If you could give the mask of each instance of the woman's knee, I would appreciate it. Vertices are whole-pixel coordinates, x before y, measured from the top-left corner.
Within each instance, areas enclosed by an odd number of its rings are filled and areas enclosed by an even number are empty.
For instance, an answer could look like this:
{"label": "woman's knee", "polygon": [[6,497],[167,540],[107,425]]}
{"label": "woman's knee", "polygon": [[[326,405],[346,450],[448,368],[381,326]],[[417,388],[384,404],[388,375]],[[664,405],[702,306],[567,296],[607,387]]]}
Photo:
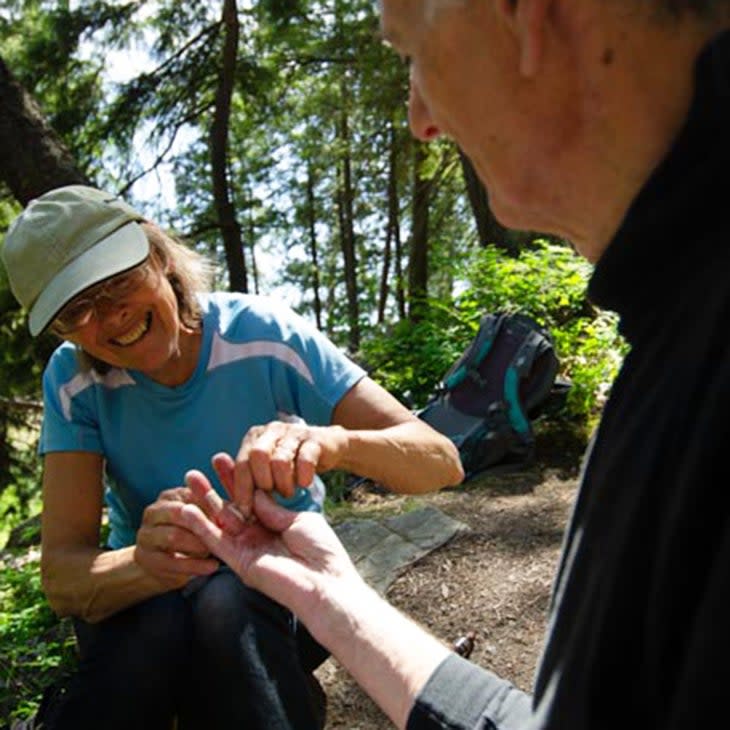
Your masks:
{"label": "woman's knee", "polygon": [[196,643],[203,643],[212,651],[228,652],[241,650],[243,636],[266,635],[269,641],[278,636],[278,641],[293,642],[293,625],[291,614],[285,609],[262,594],[244,585],[237,576],[229,571],[221,571],[214,576],[191,597],[193,601],[193,617]]}
{"label": "woman's knee", "polygon": [[142,674],[154,674],[180,666],[189,650],[192,627],[189,610],[178,592],[170,592],[139,603],[97,624],[90,624],[76,620],[75,625],[81,659],[97,666],[107,666],[123,673],[133,671]]}

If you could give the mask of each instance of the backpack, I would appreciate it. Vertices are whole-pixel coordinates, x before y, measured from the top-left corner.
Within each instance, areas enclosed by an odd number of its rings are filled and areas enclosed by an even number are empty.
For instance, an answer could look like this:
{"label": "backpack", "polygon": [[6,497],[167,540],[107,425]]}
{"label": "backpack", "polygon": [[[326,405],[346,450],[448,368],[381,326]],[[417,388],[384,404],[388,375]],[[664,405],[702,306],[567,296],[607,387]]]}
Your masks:
{"label": "backpack", "polygon": [[529,316],[519,313],[488,313],[482,317],[477,334],[463,353],[446,374],[425,407],[416,412],[419,417],[452,440],[458,448],[467,480],[484,471],[520,467],[532,461],[534,453],[534,435],[531,422],[553,389],[559,365],[550,333]]}

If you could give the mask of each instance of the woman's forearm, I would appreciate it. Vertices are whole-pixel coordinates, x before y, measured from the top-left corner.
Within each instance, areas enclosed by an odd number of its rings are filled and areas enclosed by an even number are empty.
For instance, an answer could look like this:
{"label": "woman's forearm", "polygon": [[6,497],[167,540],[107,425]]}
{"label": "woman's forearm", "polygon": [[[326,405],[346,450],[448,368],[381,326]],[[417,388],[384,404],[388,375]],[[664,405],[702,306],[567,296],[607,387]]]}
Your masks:
{"label": "woman's forearm", "polygon": [[130,547],[114,550],[102,550],[79,546],[53,550],[52,555],[44,554],[41,565],[44,591],[52,609],[60,616],[75,616],[91,623],[100,621],[127,607],[170,589],[141,569],[134,559],[134,548]]}
{"label": "woman's forearm", "polygon": [[347,432],[347,447],[344,451],[339,468],[374,480],[397,492],[406,493],[427,493],[444,487],[459,484],[463,479],[464,475],[457,449],[453,442],[416,419],[379,430],[355,430]]}
{"label": "woman's forearm", "polygon": [[337,463],[328,466],[372,479],[397,492],[410,493],[423,493],[458,484],[463,480],[464,475],[458,451],[451,440],[431,427],[403,406],[388,392],[366,376],[354,386],[338,403],[333,414],[332,423],[344,428],[344,433],[335,435],[335,444],[344,438],[344,445],[336,456]]}

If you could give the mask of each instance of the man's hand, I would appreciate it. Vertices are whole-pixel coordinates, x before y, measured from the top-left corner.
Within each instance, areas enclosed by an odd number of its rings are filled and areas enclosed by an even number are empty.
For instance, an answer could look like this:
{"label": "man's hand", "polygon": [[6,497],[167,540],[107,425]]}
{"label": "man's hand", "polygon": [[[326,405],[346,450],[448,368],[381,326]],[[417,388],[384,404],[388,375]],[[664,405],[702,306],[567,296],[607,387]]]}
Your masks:
{"label": "man's hand", "polygon": [[[316,640],[328,649],[372,698],[378,703],[398,727],[405,727],[412,705],[425,683],[450,652],[449,648],[388,604],[362,580],[336,535],[319,513],[292,512],[275,503],[269,494],[257,489],[253,496],[253,521],[249,521],[237,535],[220,528],[215,514],[207,513],[194,503],[184,504],[181,510],[186,528],[196,535],[208,549],[227,563],[245,582],[288,608],[305,624]],[[192,471],[186,475],[186,482],[200,503],[212,488],[203,473]]]}
{"label": "man's hand", "polygon": [[276,421],[262,426],[252,427],[244,438],[234,461],[228,454],[217,454],[213,461],[218,475],[232,499],[246,517],[251,514],[254,490],[276,491],[285,497],[292,497],[297,486],[308,487],[317,473],[337,467],[339,455],[345,450],[348,436],[346,430],[338,426],[317,427],[299,423],[288,423]]}
{"label": "man's hand", "polygon": [[321,515],[313,513],[299,513],[290,511],[276,504],[270,495],[256,489],[253,502],[253,520],[235,534],[220,525],[220,515],[202,510],[198,505],[205,501],[212,488],[206,477],[199,471],[190,471],[186,476],[186,482],[197,499],[182,507],[183,523],[190,532],[195,534],[210,552],[218,556],[249,585],[259,590],[287,607],[302,618],[313,615],[321,592],[331,580],[352,582],[360,586],[362,581],[340,541]]}

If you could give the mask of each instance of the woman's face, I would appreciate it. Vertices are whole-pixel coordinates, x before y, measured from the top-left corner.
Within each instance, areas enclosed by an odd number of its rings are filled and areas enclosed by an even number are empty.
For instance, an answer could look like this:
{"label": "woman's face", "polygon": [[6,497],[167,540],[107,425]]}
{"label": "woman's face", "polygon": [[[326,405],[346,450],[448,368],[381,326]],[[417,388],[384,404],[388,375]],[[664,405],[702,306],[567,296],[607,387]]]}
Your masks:
{"label": "woman's face", "polygon": [[54,322],[53,329],[59,336],[79,346],[91,356],[112,366],[137,370],[160,382],[176,384],[188,378],[195,366],[194,360],[184,356],[190,353],[187,341],[193,332],[182,323],[179,316],[177,299],[165,273],[152,255],[141,265],[84,292],[66,305]]}

